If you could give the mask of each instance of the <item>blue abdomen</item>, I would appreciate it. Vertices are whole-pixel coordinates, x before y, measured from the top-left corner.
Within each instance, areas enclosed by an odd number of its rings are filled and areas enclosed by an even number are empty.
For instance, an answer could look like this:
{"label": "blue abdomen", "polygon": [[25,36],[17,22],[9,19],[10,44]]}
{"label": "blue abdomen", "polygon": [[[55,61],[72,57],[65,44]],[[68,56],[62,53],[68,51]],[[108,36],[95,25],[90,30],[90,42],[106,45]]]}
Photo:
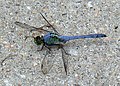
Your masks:
{"label": "blue abdomen", "polygon": [[89,34],[91,35],[87,35],[75,36],[60,36],[58,37],[64,41],[62,42],[66,42],[70,40],[78,39],[83,38],[81,39],[86,38],[97,38],[106,37],[106,35],[104,34]]}

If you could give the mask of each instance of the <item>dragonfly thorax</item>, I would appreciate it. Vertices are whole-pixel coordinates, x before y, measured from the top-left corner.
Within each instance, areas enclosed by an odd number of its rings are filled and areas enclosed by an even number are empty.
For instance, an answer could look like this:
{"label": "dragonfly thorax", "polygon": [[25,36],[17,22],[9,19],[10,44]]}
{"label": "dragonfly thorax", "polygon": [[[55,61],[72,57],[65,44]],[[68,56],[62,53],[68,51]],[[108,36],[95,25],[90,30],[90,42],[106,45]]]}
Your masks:
{"label": "dragonfly thorax", "polygon": [[34,38],[34,42],[36,45],[40,45],[44,43],[43,36],[39,37],[41,36],[38,36]]}

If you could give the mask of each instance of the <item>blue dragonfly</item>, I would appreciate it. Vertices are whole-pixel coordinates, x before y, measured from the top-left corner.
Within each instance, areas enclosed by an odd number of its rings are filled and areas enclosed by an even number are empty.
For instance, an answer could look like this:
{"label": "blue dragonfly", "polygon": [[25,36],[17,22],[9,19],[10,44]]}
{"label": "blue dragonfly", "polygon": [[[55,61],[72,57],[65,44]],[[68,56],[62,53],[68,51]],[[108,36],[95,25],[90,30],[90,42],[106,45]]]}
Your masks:
{"label": "blue dragonfly", "polygon": [[[45,35],[41,36],[35,36],[37,37],[31,36],[26,36],[26,39],[30,37],[34,38],[34,43],[39,46],[39,45],[43,45],[42,46],[40,50],[42,50],[45,46],[48,50],[48,51],[42,61],[41,68],[42,72],[45,74],[47,74],[50,70],[52,66],[48,67],[46,67],[50,65],[48,65],[49,63],[47,61],[46,55],[49,53],[51,53],[51,46],[57,46],[59,50],[60,49],[61,49],[63,62],[64,66],[64,68],[67,76],[67,64],[68,64],[67,60],[69,60],[64,56],[67,55],[71,55],[65,51],[64,46],[65,43],[71,40],[79,39],[92,38],[97,38],[108,37],[104,34],[91,34],[87,35],[73,36],[68,36],[60,35],[57,30],[52,26],[54,25],[51,25],[48,21],[43,15],[44,14],[40,13],[43,18],[44,18],[47,23],[47,25],[44,25],[38,28],[33,26],[31,26],[25,23],[23,23],[16,21],[15,24],[23,28],[31,29],[30,30],[30,32],[35,31],[43,32],[47,32]],[[53,30],[54,31],[49,31],[42,28],[47,27],[49,28],[50,26]]]}

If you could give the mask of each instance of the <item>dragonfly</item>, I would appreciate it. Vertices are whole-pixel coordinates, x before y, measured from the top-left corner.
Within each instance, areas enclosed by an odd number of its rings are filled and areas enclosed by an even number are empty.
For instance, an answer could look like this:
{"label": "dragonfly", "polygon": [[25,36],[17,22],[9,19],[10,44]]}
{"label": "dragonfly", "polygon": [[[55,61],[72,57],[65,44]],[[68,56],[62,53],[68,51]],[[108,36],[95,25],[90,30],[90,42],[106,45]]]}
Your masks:
{"label": "dragonfly", "polygon": [[[62,58],[63,62],[66,75],[67,75],[68,70],[67,72],[68,64],[68,59],[64,56],[66,55],[70,55],[69,52],[68,54],[64,48],[64,44],[71,40],[79,39],[92,38],[97,38],[108,37],[104,34],[93,34],[85,35],[73,36],[69,36],[61,35],[55,28],[45,17],[42,13],[40,13],[43,18],[47,23],[47,25],[43,25],[43,26],[37,28],[37,27],[32,26],[25,23],[24,23],[17,21],[16,20],[15,24],[23,28],[31,29],[30,30],[30,32],[35,31],[41,32],[45,32],[47,33],[41,36],[35,36],[37,37],[31,36],[27,36],[26,39],[30,37],[32,37],[34,39],[34,43],[38,46],[42,45],[41,49],[39,50],[42,50],[45,46],[48,50],[48,51],[42,61],[41,65],[41,69],[43,73],[43,74],[47,74],[50,70],[52,67],[52,66],[49,67],[47,60],[48,58],[46,57],[47,53],[51,53],[51,46],[57,46],[59,50],[60,48],[62,53]],[[45,27],[49,27],[48,28],[50,27],[54,30],[52,31],[51,31],[43,29]]]}

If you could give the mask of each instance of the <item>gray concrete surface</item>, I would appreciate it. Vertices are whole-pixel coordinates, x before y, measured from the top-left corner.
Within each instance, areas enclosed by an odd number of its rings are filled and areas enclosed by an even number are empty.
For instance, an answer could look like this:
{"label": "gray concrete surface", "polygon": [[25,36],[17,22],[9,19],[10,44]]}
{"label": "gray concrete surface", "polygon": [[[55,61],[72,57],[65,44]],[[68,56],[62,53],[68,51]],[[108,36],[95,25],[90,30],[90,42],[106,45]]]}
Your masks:
{"label": "gray concrete surface", "polygon": [[[0,65],[0,86],[120,86],[120,0],[0,0]],[[18,21],[32,25],[38,27],[47,24],[41,16],[40,13],[41,11],[45,17],[50,21],[62,35],[82,35],[94,33],[104,33],[109,37],[97,39],[83,39],[71,41],[65,45],[66,51],[72,55],[68,57],[68,75],[65,75],[65,71],[64,71],[62,59],[60,50],[57,50],[55,61],[51,70],[45,76],[41,71],[41,63],[46,51],[45,48],[43,51],[37,52],[37,47],[34,43],[32,38],[27,39],[26,41],[24,40],[26,35],[33,35],[28,30],[15,25],[13,22]],[[39,34],[41,33],[35,32],[33,34]]]}

